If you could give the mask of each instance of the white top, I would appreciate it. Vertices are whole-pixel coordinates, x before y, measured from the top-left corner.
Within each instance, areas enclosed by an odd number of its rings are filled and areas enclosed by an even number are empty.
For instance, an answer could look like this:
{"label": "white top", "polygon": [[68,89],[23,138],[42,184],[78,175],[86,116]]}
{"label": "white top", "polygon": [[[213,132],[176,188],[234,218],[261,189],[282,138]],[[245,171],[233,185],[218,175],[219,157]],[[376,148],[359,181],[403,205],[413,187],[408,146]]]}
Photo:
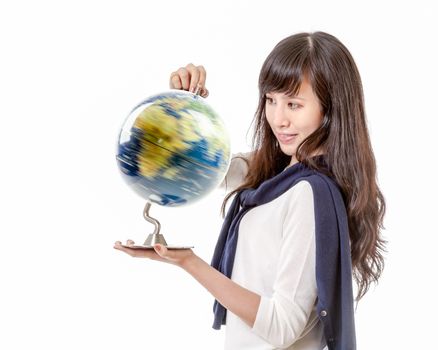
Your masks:
{"label": "white top", "polygon": [[[251,328],[237,316],[228,310],[226,321],[225,349],[234,350],[257,350],[278,349],[301,350],[319,350],[325,347],[322,325],[316,312],[316,301],[317,295],[315,271],[315,226],[313,194],[311,185],[306,181],[300,181],[281,196],[266,204],[258,206],[248,211],[241,220],[233,270],[231,279],[240,285],[260,295],[261,301],[253,328]],[[245,161],[234,156],[222,187],[228,192],[237,187],[243,180],[247,170]],[[240,153],[239,156],[247,157],[249,155]]]}

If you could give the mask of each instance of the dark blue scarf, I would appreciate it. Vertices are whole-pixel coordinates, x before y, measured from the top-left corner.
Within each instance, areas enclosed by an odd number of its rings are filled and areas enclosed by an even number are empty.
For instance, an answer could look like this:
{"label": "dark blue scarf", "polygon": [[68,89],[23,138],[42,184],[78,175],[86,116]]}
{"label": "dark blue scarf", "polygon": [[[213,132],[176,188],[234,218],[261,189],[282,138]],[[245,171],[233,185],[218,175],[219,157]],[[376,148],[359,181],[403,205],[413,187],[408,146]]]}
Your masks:
{"label": "dark blue scarf", "polygon": [[[324,332],[329,350],[356,350],[352,285],[352,278],[351,257],[347,215],[344,202],[339,188],[334,180],[318,171],[311,169],[302,163],[296,163],[279,174],[264,182],[256,189],[246,189],[237,193],[226,215],[213,256],[211,265],[226,276],[231,278],[238,238],[238,231],[240,222],[244,214],[254,207],[265,204],[275,199],[287,191],[301,180],[306,180],[311,184],[314,196],[316,253],[316,275],[318,300],[317,309],[324,327]],[[215,299],[214,306],[214,318],[213,329],[219,329],[225,323],[226,315],[226,309]],[[317,156],[313,159],[327,169],[324,156]]]}

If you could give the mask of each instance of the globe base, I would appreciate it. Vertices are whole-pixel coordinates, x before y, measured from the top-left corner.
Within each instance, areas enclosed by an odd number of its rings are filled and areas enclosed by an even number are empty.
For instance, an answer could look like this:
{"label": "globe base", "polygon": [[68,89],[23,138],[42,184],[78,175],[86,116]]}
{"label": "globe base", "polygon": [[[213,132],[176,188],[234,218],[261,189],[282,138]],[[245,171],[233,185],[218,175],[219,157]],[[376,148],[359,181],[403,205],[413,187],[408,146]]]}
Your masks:
{"label": "globe base", "polygon": [[149,234],[143,245],[146,246],[152,246],[156,244],[160,244],[166,246],[167,246],[167,243],[163,235],[159,233],[151,233],[153,234]]}
{"label": "globe base", "polygon": [[[127,248],[141,250],[152,250],[154,249],[153,246],[137,245],[123,245],[123,244],[121,245]],[[185,250],[195,248],[192,246],[178,246],[168,245],[165,247],[169,250]]]}

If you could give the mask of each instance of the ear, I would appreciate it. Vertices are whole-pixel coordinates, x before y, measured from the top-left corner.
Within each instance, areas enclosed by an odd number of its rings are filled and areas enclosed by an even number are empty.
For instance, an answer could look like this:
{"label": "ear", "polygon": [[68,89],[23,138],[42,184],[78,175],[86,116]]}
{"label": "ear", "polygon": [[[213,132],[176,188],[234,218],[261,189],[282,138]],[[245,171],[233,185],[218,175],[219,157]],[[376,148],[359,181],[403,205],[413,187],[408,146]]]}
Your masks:
{"label": "ear", "polygon": [[323,116],[323,118],[321,124],[321,129],[328,129],[330,125],[331,119],[327,113]]}

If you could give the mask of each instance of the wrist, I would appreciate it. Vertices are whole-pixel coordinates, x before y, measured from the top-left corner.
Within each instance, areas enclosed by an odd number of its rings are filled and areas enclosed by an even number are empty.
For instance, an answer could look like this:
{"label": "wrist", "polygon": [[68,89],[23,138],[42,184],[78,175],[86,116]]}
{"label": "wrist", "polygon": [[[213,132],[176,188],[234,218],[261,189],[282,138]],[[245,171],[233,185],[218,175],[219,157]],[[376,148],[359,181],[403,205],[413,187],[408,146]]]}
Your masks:
{"label": "wrist", "polygon": [[190,272],[196,264],[200,259],[196,254],[192,252],[192,253],[183,260],[180,265],[181,268],[190,273]]}

